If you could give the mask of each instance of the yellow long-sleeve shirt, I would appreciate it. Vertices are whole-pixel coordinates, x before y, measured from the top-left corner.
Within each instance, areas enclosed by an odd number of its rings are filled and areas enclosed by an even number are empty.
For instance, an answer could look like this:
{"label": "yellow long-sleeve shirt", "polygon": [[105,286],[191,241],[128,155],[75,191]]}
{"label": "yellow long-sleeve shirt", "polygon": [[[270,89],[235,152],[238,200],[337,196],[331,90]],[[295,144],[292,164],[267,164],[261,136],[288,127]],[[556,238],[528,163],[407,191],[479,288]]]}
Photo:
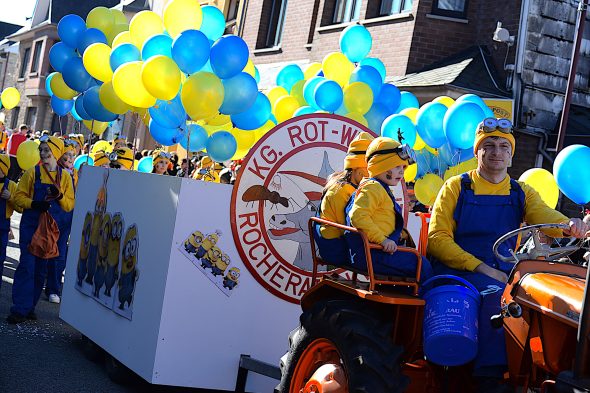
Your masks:
{"label": "yellow long-sleeve shirt", "polygon": [[[457,225],[453,217],[461,189],[461,175],[450,178],[444,184],[435,201],[429,226],[428,245],[428,253],[449,267],[461,270],[473,271],[482,261],[462,249],[454,240],[454,235]],[[561,223],[569,221],[567,217],[546,205],[535,190],[522,182],[519,183],[525,195],[525,212],[524,219],[528,224],[551,223]],[[479,175],[476,169],[469,172],[472,182],[472,188],[475,195],[510,195],[510,177],[508,176],[498,184],[490,183]],[[552,233],[558,237],[560,233]]]}
{"label": "yellow long-sleeve shirt", "polygon": [[355,199],[354,204],[349,214],[351,220],[351,224],[356,228],[363,231],[367,236],[370,242],[380,244],[395,230],[395,217],[393,201],[384,188],[380,183],[374,180],[367,180],[358,188],[358,194]]}
{"label": "yellow long-sleeve shirt", "polygon": [[[30,209],[34,191],[35,175],[35,166],[25,172],[19,182],[15,195],[15,201],[18,206],[23,209]],[[74,192],[70,175],[67,171],[62,170],[61,174],[60,191],[63,195],[63,196],[58,202],[63,210],[67,212],[73,210],[75,202]],[[45,171],[41,169],[41,184],[52,184],[52,182]],[[54,179],[57,173],[55,172],[49,172]]]}
{"label": "yellow long-sleeve shirt", "polygon": [[[6,202],[6,212],[5,216],[8,220],[12,215],[15,210],[20,213],[23,210],[15,203],[15,199],[17,188],[17,184],[9,179],[8,187],[7,188],[10,193],[10,198]],[[4,179],[0,179],[0,185],[3,189]]]}
{"label": "yellow long-sleeve shirt", "polygon": [[[321,213],[320,218],[344,225],[346,223],[345,210],[347,204],[350,197],[355,191],[355,187],[349,183],[337,183],[327,190],[322,200],[321,207]],[[343,236],[343,231],[333,227],[321,225],[320,229],[320,233],[323,238],[328,239],[335,239]]]}

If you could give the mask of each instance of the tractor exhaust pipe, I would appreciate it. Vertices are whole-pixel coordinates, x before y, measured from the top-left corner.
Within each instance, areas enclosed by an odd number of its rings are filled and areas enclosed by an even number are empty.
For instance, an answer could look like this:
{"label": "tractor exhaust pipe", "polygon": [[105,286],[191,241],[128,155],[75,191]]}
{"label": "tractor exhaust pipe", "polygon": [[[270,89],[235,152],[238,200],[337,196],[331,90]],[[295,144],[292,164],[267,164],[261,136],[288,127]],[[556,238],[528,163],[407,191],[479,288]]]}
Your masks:
{"label": "tractor exhaust pipe", "polygon": [[590,265],[587,270],[586,283],[580,319],[577,338],[576,356],[574,366],[574,378],[578,379],[590,379]]}

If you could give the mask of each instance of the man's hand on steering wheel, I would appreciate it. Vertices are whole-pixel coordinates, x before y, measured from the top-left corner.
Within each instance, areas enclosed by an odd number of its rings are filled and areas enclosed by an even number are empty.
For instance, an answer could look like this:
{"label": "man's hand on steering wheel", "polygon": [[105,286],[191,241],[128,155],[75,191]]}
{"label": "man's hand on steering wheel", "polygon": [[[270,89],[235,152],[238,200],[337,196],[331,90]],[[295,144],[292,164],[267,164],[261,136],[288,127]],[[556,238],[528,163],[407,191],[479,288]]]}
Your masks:
{"label": "man's hand on steering wheel", "polygon": [[565,235],[578,238],[582,238],[586,237],[590,235],[590,226],[581,219],[579,218],[571,218],[568,224],[570,229],[564,229],[563,231]]}

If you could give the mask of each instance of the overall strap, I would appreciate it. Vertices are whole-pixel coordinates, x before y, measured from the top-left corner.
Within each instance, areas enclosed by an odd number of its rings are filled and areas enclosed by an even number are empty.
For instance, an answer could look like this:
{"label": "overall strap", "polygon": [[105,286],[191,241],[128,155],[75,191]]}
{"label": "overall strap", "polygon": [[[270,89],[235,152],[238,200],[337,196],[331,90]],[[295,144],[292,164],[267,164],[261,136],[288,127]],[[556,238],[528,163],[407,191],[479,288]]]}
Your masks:
{"label": "overall strap", "polygon": [[520,214],[521,222],[524,221],[525,203],[526,196],[523,189],[517,181],[511,178],[510,180],[511,188],[510,193],[512,198],[516,200],[517,205],[520,210]]}
{"label": "overall strap", "polygon": [[457,200],[457,204],[454,211],[453,216],[455,222],[458,222],[461,211],[463,205],[464,197],[465,193],[469,192],[473,192],[472,189],[472,181],[470,177],[468,172],[461,174],[461,189]]}

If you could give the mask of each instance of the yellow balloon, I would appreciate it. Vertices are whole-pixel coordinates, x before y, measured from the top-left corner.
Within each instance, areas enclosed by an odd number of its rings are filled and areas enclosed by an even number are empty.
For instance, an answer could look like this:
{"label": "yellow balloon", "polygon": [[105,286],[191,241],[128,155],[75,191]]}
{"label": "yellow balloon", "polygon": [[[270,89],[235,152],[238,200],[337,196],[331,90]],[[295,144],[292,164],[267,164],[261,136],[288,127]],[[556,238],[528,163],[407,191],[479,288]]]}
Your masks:
{"label": "yellow balloon", "polygon": [[58,98],[66,100],[70,100],[74,98],[78,93],[65,84],[65,82],[61,73],[56,73],[53,77],[50,82],[50,86],[52,91]]}
{"label": "yellow balloon", "polygon": [[444,174],[444,181],[446,181],[450,178],[454,176],[456,176],[463,173],[459,165],[455,165],[457,166],[452,166],[447,169]]}
{"label": "yellow balloon", "polygon": [[230,132],[235,138],[237,143],[237,149],[234,155],[230,160],[238,160],[243,158],[247,155],[249,151],[256,141],[256,136],[254,131],[242,130],[237,128],[233,128]]}
{"label": "yellow balloon", "polygon": [[25,141],[20,144],[17,150],[17,161],[21,169],[25,171],[35,166],[40,161],[39,150],[39,145],[33,141]]}
{"label": "yellow balloon", "polygon": [[110,9],[110,11],[113,17],[115,25],[116,24],[129,24],[129,22],[126,17],[124,13],[120,10],[114,9]]}
{"label": "yellow balloon", "polygon": [[223,102],[224,96],[224,88],[220,79],[212,73],[208,72],[198,72],[188,77],[181,90],[181,100],[184,107],[189,116],[194,120],[199,120],[208,118],[218,113],[219,109]]}
{"label": "yellow balloon", "polygon": [[521,181],[528,185],[538,192],[542,199],[550,208],[556,208],[559,197],[559,188],[553,175],[548,171],[542,168],[533,168],[526,171],[520,176],[519,181]]}
{"label": "yellow balloon", "polygon": [[131,35],[129,31],[124,31],[120,33],[113,39],[112,46],[113,49],[122,44],[127,43],[135,44],[132,39]]}
{"label": "yellow balloon", "polygon": [[[20,100],[20,92],[14,87],[8,87],[1,92],[0,98],[2,105],[8,110],[9,110],[17,106]],[[56,75],[51,79],[55,79]]]}
{"label": "yellow balloon", "polygon": [[209,118],[205,119],[206,124],[208,124],[214,126],[219,126],[227,124],[231,122],[231,116],[219,113]]}
{"label": "yellow balloon", "polygon": [[304,72],[304,79],[310,79],[313,77],[317,76],[317,75],[322,69],[322,64],[317,62],[313,62],[308,66]]}
{"label": "yellow balloon", "polygon": [[230,131],[233,127],[232,123],[231,122],[226,124],[218,126],[214,126],[205,124],[197,123],[199,124],[205,129],[209,137],[210,136],[219,131]]}
{"label": "yellow balloon", "polygon": [[474,157],[464,162],[459,164],[463,172],[467,172],[476,169],[478,166],[478,162],[476,157]]}
{"label": "yellow balloon", "polygon": [[366,127],[368,127],[368,122],[365,117],[361,114],[357,112],[350,112],[345,115],[345,117],[346,117],[353,120],[358,122]]}
{"label": "yellow balloon", "polygon": [[406,116],[414,123],[415,124],[416,124],[417,116],[419,109],[415,108],[406,108],[399,113]]}
{"label": "yellow balloon", "polygon": [[426,147],[426,144],[417,132],[416,137],[416,141],[413,147],[414,150],[420,150]]}
{"label": "yellow balloon", "polygon": [[83,64],[89,74],[95,78],[103,82],[111,81],[113,74],[111,66],[104,66],[109,64],[111,49],[109,46],[103,43],[94,43],[86,48],[83,55]]}
{"label": "yellow balloon", "polygon": [[420,202],[426,206],[432,206],[435,200],[438,193],[442,187],[444,182],[440,177],[434,174],[429,173],[415,182],[414,190],[416,198]]}
{"label": "yellow balloon", "polygon": [[105,7],[100,6],[92,9],[88,14],[86,18],[86,26],[89,28],[95,28],[101,31],[106,35],[107,35],[111,28],[115,23],[114,15],[111,10]]}
{"label": "yellow balloon", "polygon": [[112,151],[112,144],[107,141],[103,140],[99,140],[92,146],[91,150],[91,154],[94,154],[100,151],[108,152]]}
{"label": "yellow balloon", "polygon": [[169,57],[162,55],[157,55],[150,58],[143,64],[141,73],[143,84],[147,91],[156,98],[168,101],[173,99],[179,93],[181,82],[181,74],[180,70],[174,61]]}
{"label": "yellow balloon", "polygon": [[438,153],[437,149],[431,147],[427,145],[425,145],[425,149],[434,155],[438,155]]}
{"label": "yellow balloon", "polygon": [[142,82],[141,71],[143,63],[142,61],[136,61],[123,64],[116,70],[113,76],[113,84],[114,90],[118,97],[124,102],[129,105],[141,108],[148,108],[152,106],[156,103],[156,98],[147,91]]}
{"label": "yellow balloon", "polygon": [[275,105],[277,100],[282,97],[286,96],[290,95],[289,94],[285,88],[281,86],[276,86],[268,91],[267,96],[271,104],[272,109]]}
{"label": "yellow balloon", "polygon": [[295,97],[298,101],[300,105],[300,106],[304,106],[308,105],[303,95],[303,89],[306,82],[306,80],[300,80],[295,83],[292,87],[291,92],[291,96]]}
{"label": "yellow balloon", "polygon": [[92,132],[95,134],[99,135],[103,133],[106,129],[108,127],[108,123],[106,122],[83,120],[84,125]]}
{"label": "yellow balloon", "polygon": [[294,113],[300,106],[300,105],[297,99],[291,96],[283,96],[276,101],[273,107],[275,116],[278,122],[283,122],[292,118]]}
{"label": "yellow balloon", "polygon": [[263,126],[253,131],[255,134],[255,140],[257,141],[268,132],[276,126],[274,122],[270,120],[268,120]]}
{"label": "yellow balloon", "polygon": [[251,59],[248,59],[248,61],[246,65],[243,70],[243,72],[247,73],[253,77],[255,78],[256,70],[254,65]]}
{"label": "yellow balloon", "polygon": [[342,87],[343,87],[347,84],[354,69],[354,65],[349,61],[345,55],[339,52],[332,52],[323,59],[322,65],[322,69],[325,77],[335,81]]}
{"label": "yellow balloon", "polygon": [[112,45],[116,37],[120,34],[124,32],[128,32],[129,27],[126,23],[124,24],[114,24],[110,29],[108,34],[106,34],[107,42],[110,45]]}
{"label": "yellow balloon", "polygon": [[415,163],[410,165],[405,169],[404,174],[404,178],[407,183],[414,181],[417,174],[417,164]]}
{"label": "yellow balloon", "polygon": [[129,25],[129,29],[133,42],[138,48],[142,48],[145,41],[152,36],[163,33],[164,29],[163,23],[159,15],[152,11],[145,10],[136,14],[131,20]]}
{"label": "yellow balloon", "polygon": [[200,27],[203,19],[201,6],[197,0],[173,0],[168,3],[164,9],[163,16],[164,24],[169,35],[174,38],[182,32],[186,30],[192,29],[196,30]]}
{"label": "yellow balloon", "polygon": [[360,82],[354,82],[346,87],[344,90],[344,105],[349,112],[356,112],[363,115],[369,111],[373,103],[373,94],[371,88],[367,84]]}
{"label": "yellow balloon", "polygon": [[433,102],[436,102],[441,103],[447,107],[451,107],[454,104],[455,100],[450,97],[446,96],[439,96],[434,99]]}
{"label": "yellow balloon", "polygon": [[99,93],[99,97],[100,101],[105,108],[111,112],[117,114],[125,114],[129,109],[130,111],[130,106],[124,102],[117,96],[115,92],[111,81],[107,81],[100,86]]}

